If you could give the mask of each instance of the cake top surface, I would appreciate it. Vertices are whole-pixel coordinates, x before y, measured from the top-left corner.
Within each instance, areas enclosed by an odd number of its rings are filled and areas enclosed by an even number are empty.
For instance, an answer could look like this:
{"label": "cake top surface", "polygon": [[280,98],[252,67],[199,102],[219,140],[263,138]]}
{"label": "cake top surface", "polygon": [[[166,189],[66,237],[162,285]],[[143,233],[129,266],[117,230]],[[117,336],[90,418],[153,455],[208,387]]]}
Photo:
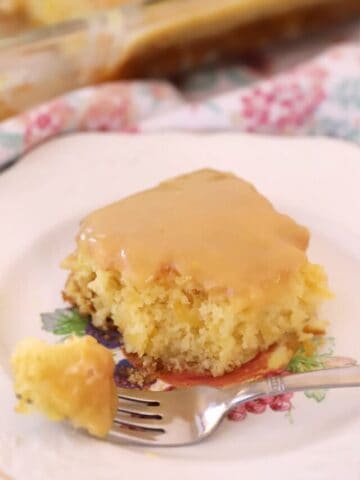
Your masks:
{"label": "cake top surface", "polygon": [[206,289],[223,288],[230,292],[239,293],[249,288],[260,288],[279,283],[293,274],[306,262],[306,250],[309,238],[308,230],[298,225],[290,217],[278,213],[267,199],[260,195],[251,184],[231,174],[208,169],[204,169],[165,181],[154,188],[136,194],[93,212],[82,222],[77,241],[78,253],[91,258],[99,268],[119,270],[126,277],[139,286],[152,279],[162,272],[171,269],[198,282]]}

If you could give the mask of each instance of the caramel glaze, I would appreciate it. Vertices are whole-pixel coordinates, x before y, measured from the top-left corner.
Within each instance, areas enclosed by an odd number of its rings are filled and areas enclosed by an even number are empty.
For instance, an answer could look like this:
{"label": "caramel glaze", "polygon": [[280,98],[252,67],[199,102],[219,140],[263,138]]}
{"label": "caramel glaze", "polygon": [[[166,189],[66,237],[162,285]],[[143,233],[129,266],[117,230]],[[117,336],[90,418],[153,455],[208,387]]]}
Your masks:
{"label": "caramel glaze", "polygon": [[93,212],[82,223],[78,239],[78,253],[91,257],[98,268],[121,271],[123,277],[139,288],[153,279],[164,269],[171,269],[184,276],[188,276],[206,290],[221,290],[230,295],[247,294],[253,296],[280,284],[301,268],[306,261],[305,251],[308,245],[309,235],[306,229],[298,225],[287,216],[277,213],[270,203],[249,183],[231,174],[208,169],[204,169],[163,182],[156,187],[136,194]]}

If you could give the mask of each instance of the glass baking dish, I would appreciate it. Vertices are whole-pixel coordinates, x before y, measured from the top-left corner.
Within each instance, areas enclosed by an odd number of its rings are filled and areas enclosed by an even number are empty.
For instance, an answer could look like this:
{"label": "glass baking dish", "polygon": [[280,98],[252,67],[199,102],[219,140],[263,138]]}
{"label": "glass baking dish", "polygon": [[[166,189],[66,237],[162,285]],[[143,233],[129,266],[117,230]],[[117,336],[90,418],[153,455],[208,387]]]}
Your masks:
{"label": "glass baking dish", "polygon": [[122,79],[170,76],[222,58],[239,55],[279,40],[295,38],[307,32],[317,31],[320,27],[360,16],[360,0],[164,0],[152,1],[133,1],[111,10],[96,13],[90,16],[36,29],[0,40],[0,119],[8,117],[36,104],[73,89],[118,78]]}

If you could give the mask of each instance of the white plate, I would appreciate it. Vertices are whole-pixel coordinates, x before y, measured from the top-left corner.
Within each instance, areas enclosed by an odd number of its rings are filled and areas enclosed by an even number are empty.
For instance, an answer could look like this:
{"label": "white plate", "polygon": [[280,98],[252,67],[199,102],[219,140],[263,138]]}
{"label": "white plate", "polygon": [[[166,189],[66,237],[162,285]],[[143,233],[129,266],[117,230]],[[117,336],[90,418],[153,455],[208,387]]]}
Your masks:
{"label": "white plate", "polygon": [[330,320],[338,354],[360,359],[360,150],[347,144],[317,139],[274,139],[240,135],[194,136],[190,135],[124,136],[113,134],[89,134],[68,137],[51,142],[36,150],[0,177],[0,207],[1,229],[0,269],[0,360],[3,370],[0,374],[1,407],[0,412],[0,470],[17,480],[60,479],[68,478],[92,480],[152,478],[155,474],[158,480],[193,478],[230,478],[325,479],[359,480],[360,474],[360,389],[330,392],[324,403],[318,404],[300,394],[295,397],[294,423],[290,424],[283,414],[270,412],[260,416],[251,415],[244,423],[225,423],[210,440],[200,445],[184,448],[155,450],[116,446],[92,439],[63,425],[50,423],[39,416],[25,417],[13,414],[14,399],[8,375],[8,357],[16,342],[25,335],[44,336],[40,328],[39,313],[59,306],[64,274],[58,267],[59,262],[72,247],[79,220],[90,210],[155,183],[166,177],[205,166],[231,170],[251,181],[280,208],[310,227],[313,235],[310,251],[312,260],[325,265],[337,298],[326,307],[326,314]]}

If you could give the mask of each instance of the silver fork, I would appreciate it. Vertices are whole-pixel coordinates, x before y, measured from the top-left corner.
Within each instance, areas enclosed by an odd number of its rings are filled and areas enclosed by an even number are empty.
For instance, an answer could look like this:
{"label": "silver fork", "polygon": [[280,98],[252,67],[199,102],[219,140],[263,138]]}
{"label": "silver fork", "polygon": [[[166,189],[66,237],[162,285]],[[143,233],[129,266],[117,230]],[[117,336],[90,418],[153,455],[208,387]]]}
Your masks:
{"label": "silver fork", "polygon": [[111,430],[107,439],[113,442],[129,442],[142,445],[161,446],[177,446],[191,444],[203,440],[213,432],[227,413],[236,406],[245,402],[266,396],[274,396],[279,394],[321,388],[325,389],[349,387],[360,387],[360,366],[319,370],[311,372],[284,376],[273,376],[261,381],[219,389],[207,387],[195,387],[164,392],[153,392],[118,389],[118,410]]}

